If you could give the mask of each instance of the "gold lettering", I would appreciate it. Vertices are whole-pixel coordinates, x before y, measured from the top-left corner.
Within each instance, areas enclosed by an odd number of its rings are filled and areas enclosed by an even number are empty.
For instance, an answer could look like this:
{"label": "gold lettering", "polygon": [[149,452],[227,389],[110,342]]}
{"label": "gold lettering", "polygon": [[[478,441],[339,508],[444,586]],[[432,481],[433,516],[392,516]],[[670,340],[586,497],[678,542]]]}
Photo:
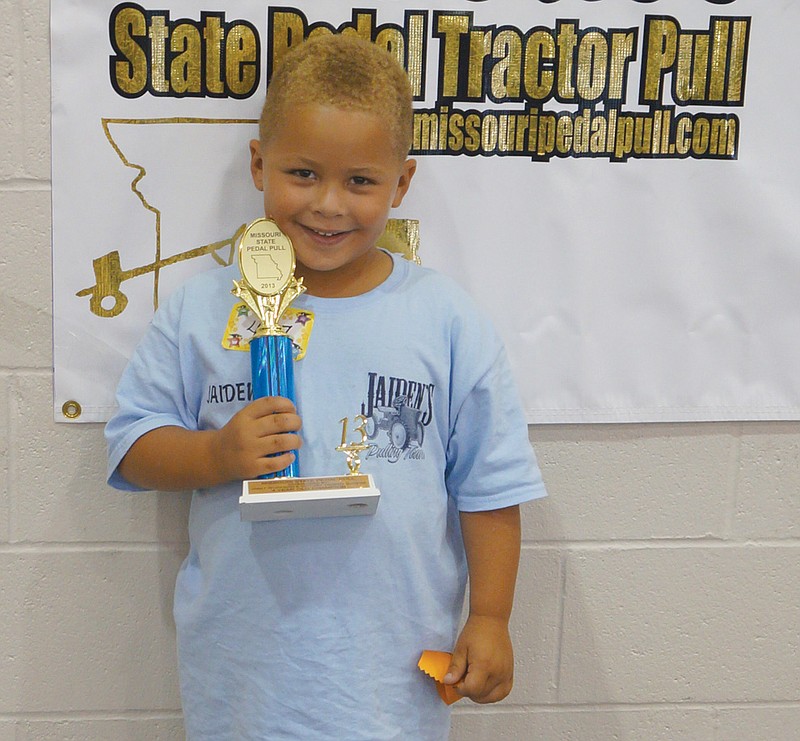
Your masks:
{"label": "gold lettering", "polygon": [[564,22],[559,24],[557,39],[558,77],[558,94],[561,101],[572,101],[575,97],[575,89],[573,85],[573,64],[574,54],[578,41],[575,22]]}
{"label": "gold lettering", "polygon": [[673,74],[672,91],[675,102],[684,105],[691,103],[741,103],[743,94],[749,25],[749,19],[714,19],[708,31],[683,31],[673,18],[647,20],[645,51],[646,62],[643,80],[641,102],[646,103],[662,102],[664,79],[669,72]]}
{"label": "gold lettering", "polygon": [[113,44],[123,59],[116,58],[114,66],[114,73],[115,87],[125,96],[137,96],[144,92],[147,85],[148,67],[147,57],[144,50],[134,37],[146,37],[146,21],[142,11],[132,7],[124,7],[116,13],[114,20],[114,33]]}
{"label": "gold lettering", "polygon": [[164,16],[155,15],[151,20],[148,35],[151,41],[151,52],[150,67],[151,85],[154,92],[161,93],[169,93],[169,86],[166,77],[166,42],[168,35]]}
{"label": "gold lettering", "polygon": [[518,31],[505,30],[498,33],[493,42],[492,55],[500,60],[493,67],[491,77],[491,91],[494,98],[500,100],[507,98],[518,98],[520,94],[522,59],[522,43]]}
{"label": "gold lettering", "polygon": [[717,155],[722,155],[730,157],[735,156],[737,133],[737,122],[735,118],[731,118],[725,120],[715,119],[711,121],[710,145],[713,153]]}
{"label": "gold lettering", "polygon": [[496,148],[498,140],[498,123],[497,118],[492,114],[488,113],[483,115],[481,134],[481,146],[483,152],[491,152]]}
{"label": "gold lettering", "polygon": [[222,67],[223,31],[218,17],[210,16],[205,20],[204,37],[206,45],[206,88],[210,94],[218,96],[224,94],[224,85],[222,77]]}
{"label": "gold lettering", "polygon": [[444,47],[441,51],[441,74],[440,87],[442,96],[448,98],[455,98],[458,93],[460,58],[460,47],[462,35],[469,34],[470,16],[462,15],[448,15],[444,14],[437,16],[436,34],[444,37]]}
{"label": "gold lettering", "polygon": [[627,68],[635,53],[634,46],[636,35],[632,32],[616,32],[612,34],[610,69],[609,67],[608,99],[620,101],[625,97],[625,83]]}
{"label": "gold lettering", "polygon": [[524,150],[525,146],[525,140],[529,125],[529,117],[526,115],[521,115],[517,117],[517,121],[515,143],[515,151],[520,152]]}
{"label": "gold lettering", "polygon": [[537,154],[543,155],[552,153],[555,147],[556,129],[556,115],[548,113],[546,114],[542,113],[538,119],[537,146]]}
{"label": "gold lettering", "polygon": [[272,56],[269,61],[270,70],[274,69],[281,61],[287,52],[294,46],[302,42],[306,33],[306,24],[305,17],[299,12],[275,10],[270,16],[271,22]]}
{"label": "gold lettering", "polygon": [[400,29],[391,27],[380,30],[375,39],[375,44],[385,49],[396,58],[401,65],[405,65],[405,40]]}
{"label": "gold lettering", "polygon": [[242,24],[237,24],[228,32],[225,44],[226,80],[229,89],[234,96],[244,96],[253,91],[257,83],[258,71],[257,67],[258,57],[258,42],[252,28]]}
{"label": "gold lettering", "polygon": [[719,102],[724,101],[727,66],[726,62],[729,41],[730,25],[729,21],[718,21],[714,23],[712,35],[712,62],[710,72],[709,89],[708,96],[710,101]]}
{"label": "gold lettering", "polygon": [[573,138],[573,149],[576,154],[583,154],[589,152],[589,143],[591,123],[591,112],[586,108],[580,115],[576,117],[574,121]]}
{"label": "gold lettering", "polygon": [[319,25],[314,28],[308,32],[307,38],[310,39],[333,34],[334,30],[326,25]]}
{"label": "gold lettering", "polygon": [[[361,38],[366,41],[373,41],[374,13],[358,13],[356,16],[356,22],[355,33]],[[350,29],[344,28],[343,33]],[[399,61],[402,63],[402,57]]]}
{"label": "gold lettering", "polygon": [[645,34],[646,40],[644,80],[642,90],[642,98],[644,103],[652,103],[661,102],[663,89],[663,80],[666,72],[672,68],[676,59],[679,28],[676,21],[670,18],[648,18]]}
{"label": "gold lettering", "polygon": [[683,104],[692,101],[703,101],[706,97],[707,71],[709,56],[709,34],[697,33],[680,33],[678,41],[677,65],[674,78],[674,93],[676,102]]}
{"label": "gold lettering", "polygon": [[680,155],[685,155],[689,153],[691,145],[692,119],[688,116],[681,116],[676,119],[676,137],[675,144],[676,152]]}
{"label": "gold lettering", "polygon": [[498,150],[502,152],[510,152],[514,151],[513,143],[515,138],[516,130],[516,116],[506,114],[499,117],[498,146]]}
{"label": "gold lettering", "polygon": [[602,33],[595,31],[585,33],[580,42],[578,49],[577,93],[581,100],[594,102],[601,98],[606,89],[608,61],[608,44]]}
{"label": "gold lettering", "polygon": [[556,151],[561,154],[565,154],[569,152],[572,145],[573,133],[574,124],[571,118],[567,115],[559,118],[556,125]]}
{"label": "gold lettering", "polygon": [[484,60],[491,53],[492,47],[491,31],[473,30],[470,34],[468,76],[467,98],[478,99],[483,99]]}
{"label": "gold lettering", "polygon": [[589,152],[593,154],[597,154],[605,152],[606,148],[607,132],[607,123],[605,117],[598,117],[592,122],[590,142],[589,143]]}
{"label": "gold lettering", "polygon": [[449,119],[449,125],[450,137],[448,140],[448,148],[452,151],[458,152],[462,150],[464,146],[464,136],[463,132],[464,120],[463,114],[455,112]]}
{"label": "gold lettering", "polygon": [[465,132],[467,136],[465,140],[465,148],[471,152],[476,152],[480,146],[480,117],[476,114],[469,114],[466,118]]}
{"label": "gold lettering", "polygon": [[413,141],[413,149],[423,151],[434,151],[436,147],[439,137],[438,127],[439,119],[436,113],[417,112],[414,116]]}
{"label": "gold lettering", "polygon": [[648,154],[652,152],[653,132],[653,121],[651,117],[637,116],[635,118],[633,152],[638,155]]}
{"label": "gold lettering", "polygon": [[172,60],[170,64],[170,81],[173,91],[178,94],[201,94],[201,71],[200,67],[201,49],[201,42],[198,30],[193,25],[184,23],[177,26],[172,33],[170,40],[170,47],[172,52],[180,52]]}
{"label": "gold lettering", "polygon": [[694,130],[692,142],[692,152],[697,156],[702,156],[708,151],[710,134],[710,125],[707,119],[699,117],[695,121],[694,126]]}
{"label": "gold lettering", "polygon": [[423,80],[425,37],[425,21],[427,16],[423,13],[413,13],[408,16],[407,39],[408,50],[407,63],[407,71],[412,89],[412,93],[415,98],[420,97],[423,93]]}
{"label": "gold lettering", "polygon": [[726,102],[733,103],[739,103],[743,101],[746,52],[749,33],[749,20],[740,19],[733,22],[728,81],[728,88]]}
{"label": "gold lettering", "polygon": [[554,71],[543,68],[543,62],[549,62],[555,59],[556,47],[554,38],[547,30],[538,30],[531,35],[526,44],[524,75],[525,94],[532,100],[546,100],[551,96],[554,84]]}

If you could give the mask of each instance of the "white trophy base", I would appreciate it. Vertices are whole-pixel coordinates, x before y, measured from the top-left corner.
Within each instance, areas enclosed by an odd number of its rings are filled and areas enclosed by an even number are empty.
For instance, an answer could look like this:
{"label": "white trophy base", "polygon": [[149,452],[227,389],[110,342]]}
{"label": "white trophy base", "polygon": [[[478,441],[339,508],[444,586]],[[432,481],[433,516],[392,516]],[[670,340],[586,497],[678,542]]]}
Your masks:
{"label": "white trophy base", "polygon": [[373,515],[377,509],[380,492],[375,486],[371,475],[364,474],[311,478],[283,478],[248,480],[243,482],[242,494],[239,500],[242,521],[268,521],[303,518]]}

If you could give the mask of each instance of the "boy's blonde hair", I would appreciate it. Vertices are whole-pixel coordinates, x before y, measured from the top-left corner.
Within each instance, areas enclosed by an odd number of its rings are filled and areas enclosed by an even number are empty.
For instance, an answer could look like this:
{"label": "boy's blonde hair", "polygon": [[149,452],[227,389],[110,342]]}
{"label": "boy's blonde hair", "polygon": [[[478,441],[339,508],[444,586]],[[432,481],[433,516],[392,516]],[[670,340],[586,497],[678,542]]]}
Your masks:
{"label": "boy's blonde hair", "polygon": [[352,34],[344,35],[325,34],[309,39],[287,53],[274,72],[269,83],[265,102],[259,122],[260,142],[267,142],[270,136],[285,120],[287,111],[292,105],[319,104],[373,113],[381,117],[389,127],[399,159],[406,159],[411,146],[413,118],[412,95],[409,81],[404,69],[390,53]]}

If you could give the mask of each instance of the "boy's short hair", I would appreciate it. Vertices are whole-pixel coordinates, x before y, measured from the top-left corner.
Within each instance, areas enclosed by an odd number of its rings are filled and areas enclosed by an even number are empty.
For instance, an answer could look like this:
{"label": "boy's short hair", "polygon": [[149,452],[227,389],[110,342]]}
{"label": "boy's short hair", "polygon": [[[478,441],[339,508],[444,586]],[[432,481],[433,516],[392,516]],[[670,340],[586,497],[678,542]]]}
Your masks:
{"label": "boy's short hair", "polygon": [[392,133],[399,159],[406,159],[411,146],[413,119],[412,94],[407,74],[395,57],[385,50],[352,34],[325,34],[309,39],[287,53],[275,70],[269,84],[259,123],[260,140],[265,143],[283,121],[290,106],[301,104],[319,104],[373,113],[385,120]]}

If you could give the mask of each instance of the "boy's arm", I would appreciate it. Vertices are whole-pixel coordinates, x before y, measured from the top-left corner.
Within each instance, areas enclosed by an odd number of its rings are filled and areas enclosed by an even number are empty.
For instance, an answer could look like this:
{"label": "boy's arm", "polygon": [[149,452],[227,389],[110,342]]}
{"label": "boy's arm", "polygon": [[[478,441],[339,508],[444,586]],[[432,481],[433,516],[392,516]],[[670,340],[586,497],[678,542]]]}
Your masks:
{"label": "boy's arm", "polygon": [[285,468],[295,458],[290,451],[300,448],[301,442],[297,432],[300,428],[300,420],[292,403],[287,399],[280,397],[266,397],[254,401],[231,418],[225,426],[218,430],[191,431],[177,426],[159,427],[146,433],[136,440],[119,464],[119,473],[129,482],[143,488],[170,491],[210,487],[230,481],[256,478]]}
{"label": "boy's arm", "polygon": [[457,641],[452,660],[444,682],[453,685],[460,694],[480,703],[498,702],[508,695],[513,683],[513,652],[508,627],[513,601],[520,551],[520,515],[518,505],[502,509],[482,512],[461,512],[460,519],[469,572],[470,591],[468,619]]}

